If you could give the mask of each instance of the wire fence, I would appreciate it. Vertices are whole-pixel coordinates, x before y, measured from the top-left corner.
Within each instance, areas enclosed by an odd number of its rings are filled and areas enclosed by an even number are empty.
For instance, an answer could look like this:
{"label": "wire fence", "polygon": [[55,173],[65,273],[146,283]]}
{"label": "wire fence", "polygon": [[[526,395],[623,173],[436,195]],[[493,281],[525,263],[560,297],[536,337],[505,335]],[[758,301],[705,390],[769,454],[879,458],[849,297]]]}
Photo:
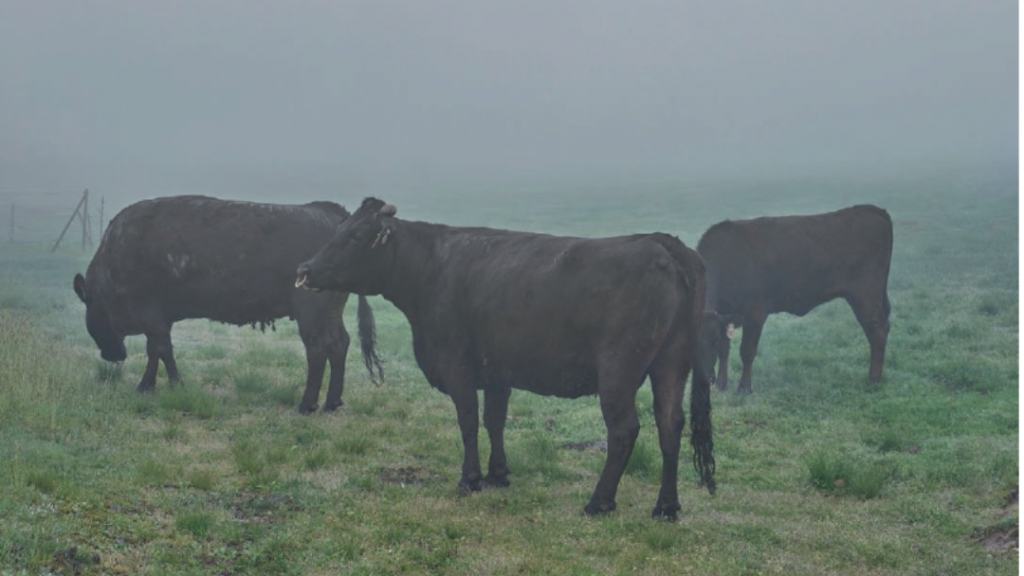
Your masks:
{"label": "wire fence", "polygon": [[106,209],[104,197],[90,194],[89,190],[79,191],[0,191],[0,242],[11,244],[49,244],[54,251],[61,246],[78,248],[85,252],[94,248],[110,215],[105,213]]}

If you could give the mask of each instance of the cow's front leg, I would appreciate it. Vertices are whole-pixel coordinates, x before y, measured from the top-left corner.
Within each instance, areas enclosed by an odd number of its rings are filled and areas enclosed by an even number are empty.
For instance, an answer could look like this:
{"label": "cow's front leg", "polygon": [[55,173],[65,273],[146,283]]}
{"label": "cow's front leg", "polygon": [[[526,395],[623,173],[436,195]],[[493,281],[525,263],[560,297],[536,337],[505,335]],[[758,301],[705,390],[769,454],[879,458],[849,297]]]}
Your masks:
{"label": "cow's front leg", "polygon": [[462,469],[462,477],[458,485],[459,490],[465,493],[480,491],[482,476],[478,451],[478,433],[479,423],[477,391],[471,386],[458,384],[450,387],[450,394],[456,408],[458,423],[461,431],[464,447],[464,459]]}
{"label": "cow's front leg", "polygon": [[491,448],[489,461],[488,474],[485,480],[488,485],[499,487],[506,487],[510,485],[508,476],[512,472],[508,469],[504,449],[503,434],[506,418],[511,388],[502,388],[498,389],[487,389],[484,393],[484,424],[489,436]]}
{"label": "cow's front leg", "polygon": [[728,369],[731,346],[731,339],[728,337],[720,338],[717,352],[718,356],[718,373],[715,379],[716,388],[721,391],[727,390],[729,379]]}
{"label": "cow's front leg", "polygon": [[156,346],[152,337],[147,336],[147,364],[141,379],[137,387],[138,392],[152,392],[155,388],[156,378],[160,360],[159,355],[156,350]]}
{"label": "cow's front leg", "polygon": [[173,385],[179,382],[180,378],[173,355],[173,349],[169,331],[146,333],[147,342],[146,346],[148,359],[146,368],[137,389],[141,392],[153,391],[155,387],[159,363],[162,359],[166,368],[170,384]]}

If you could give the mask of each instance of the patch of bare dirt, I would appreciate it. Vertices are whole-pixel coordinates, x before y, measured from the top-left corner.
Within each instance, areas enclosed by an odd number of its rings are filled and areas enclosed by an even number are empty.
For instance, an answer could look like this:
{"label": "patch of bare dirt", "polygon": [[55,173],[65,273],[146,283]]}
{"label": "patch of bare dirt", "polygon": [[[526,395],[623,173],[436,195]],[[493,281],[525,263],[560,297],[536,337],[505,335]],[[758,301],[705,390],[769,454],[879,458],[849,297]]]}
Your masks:
{"label": "patch of bare dirt", "polygon": [[570,450],[583,452],[584,451],[588,451],[607,452],[607,441],[603,440],[596,440],[587,442],[568,443],[562,446]]}
{"label": "patch of bare dirt", "polygon": [[235,519],[240,522],[262,523],[283,521],[289,513],[303,510],[301,505],[292,498],[288,496],[272,494],[240,494],[229,501],[228,507]]}
{"label": "patch of bare dirt", "polygon": [[982,545],[991,552],[1009,555],[1017,557],[1019,553],[1018,498],[1018,489],[1016,485],[1009,494],[1003,507],[1001,519],[993,526],[989,528],[979,540]]}
{"label": "patch of bare dirt", "polygon": [[438,475],[423,467],[413,466],[393,468],[382,468],[379,477],[382,482],[390,484],[396,484],[405,486],[412,485],[423,485],[438,478]]}
{"label": "patch of bare dirt", "polygon": [[71,547],[66,549],[57,551],[53,556],[49,568],[51,573],[63,575],[73,575],[77,576],[88,570],[92,566],[99,565],[101,561],[99,554],[80,551],[77,547]]}

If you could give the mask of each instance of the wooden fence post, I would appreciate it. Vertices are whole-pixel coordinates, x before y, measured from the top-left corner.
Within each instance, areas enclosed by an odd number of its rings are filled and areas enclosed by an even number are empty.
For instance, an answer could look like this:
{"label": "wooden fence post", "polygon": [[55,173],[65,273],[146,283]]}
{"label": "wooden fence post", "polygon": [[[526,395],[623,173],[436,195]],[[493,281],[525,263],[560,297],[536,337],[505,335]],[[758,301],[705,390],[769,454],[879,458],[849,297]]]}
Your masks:
{"label": "wooden fence post", "polygon": [[56,250],[70,226],[77,216],[79,216],[79,212],[87,199],[88,190],[86,190],[82,197],[61,233],[51,250],[51,253]]}
{"label": "wooden fence post", "polygon": [[89,236],[88,224],[89,220],[88,205],[88,189],[85,189],[83,196],[83,209],[79,212],[79,216],[82,228],[82,251],[85,252],[88,238]]}

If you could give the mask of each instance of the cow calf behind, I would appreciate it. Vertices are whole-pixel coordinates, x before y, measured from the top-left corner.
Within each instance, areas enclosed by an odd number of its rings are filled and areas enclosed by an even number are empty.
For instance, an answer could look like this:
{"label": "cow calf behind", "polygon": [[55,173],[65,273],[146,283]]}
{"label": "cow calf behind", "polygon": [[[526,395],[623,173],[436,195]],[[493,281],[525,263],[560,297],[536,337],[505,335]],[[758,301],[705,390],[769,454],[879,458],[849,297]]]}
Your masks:
{"label": "cow calf behind", "polygon": [[707,310],[716,313],[705,315],[704,338],[715,341],[705,345],[715,348],[719,365],[716,383],[719,389],[727,389],[730,340],[725,333],[729,324],[744,327],[740,349],[743,371],[738,388],[739,392],[750,392],[752,366],[767,315],[780,312],[803,316],[816,307],[835,298],[844,298],[850,305],[870,344],[869,381],[881,380],[889,327],[890,304],[887,288],[893,242],[893,228],[890,216],[884,209],[870,205],[859,205],[829,213],[803,216],[764,217],[747,220],[721,222],[708,229],[696,246],[707,267]]}

